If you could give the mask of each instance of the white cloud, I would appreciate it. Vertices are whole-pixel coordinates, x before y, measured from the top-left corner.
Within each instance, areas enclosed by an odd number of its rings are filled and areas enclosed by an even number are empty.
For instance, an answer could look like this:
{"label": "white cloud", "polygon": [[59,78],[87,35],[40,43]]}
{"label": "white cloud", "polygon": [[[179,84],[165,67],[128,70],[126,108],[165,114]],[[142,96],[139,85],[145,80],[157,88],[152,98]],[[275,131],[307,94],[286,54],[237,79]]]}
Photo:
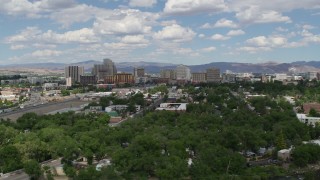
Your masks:
{"label": "white cloud", "polygon": [[271,51],[271,48],[269,47],[256,47],[244,46],[246,47],[241,47],[236,50],[243,51],[245,51],[251,53],[256,53],[260,51]]}
{"label": "white cloud", "polygon": [[205,38],[206,37],[205,34],[199,34],[198,37],[201,38]]}
{"label": "white cloud", "polygon": [[15,45],[11,45],[10,48],[12,50],[17,50],[24,49],[27,47],[24,45],[19,44]]}
{"label": "white cloud", "polygon": [[45,50],[39,50],[32,52],[31,56],[34,57],[38,58],[49,57],[58,56],[62,54],[62,52],[60,51],[53,50],[47,49]]}
{"label": "white cloud", "polygon": [[127,44],[147,44],[150,42],[146,39],[145,39],[143,35],[137,35],[133,36],[126,36],[121,39],[121,42]]}
{"label": "white cloud", "polygon": [[88,21],[92,19],[98,14],[106,13],[109,11],[107,10],[103,10],[96,7],[90,6],[85,4],[81,4],[70,8],[59,10],[61,11],[56,11],[50,14],[50,18],[55,21],[63,25],[64,28],[68,27],[73,24],[76,23],[83,23]]}
{"label": "white cloud", "polygon": [[250,24],[253,23],[271,23],[282,22],[289,23],[292,21],[291,20],[288,16],[284,16],[280,13],[276,11],[272,10],[263,10],[258,6],[251,6],[248,8],[246,8],[236,13],[236,18],[242,23]]}
{"label": "white cloud", "polygon": [[241,51],[246,51],[251,53],[255,53],[259,51],[270,51],[275,48],[281,48],[296,47],[300,46],[296,43],[292,43],[288,42],[287,38],[280,36],[272,35],[274,36],[267,36],[269,37],[263,36],[259,36],[246,40],[246,46],[237,49]]}
{"label": "white cloud", "polygon": [[92,43],[97,42],[100,40],[94,33],[92,29],[85,28],[78,30],[72,31],[68,31],[64,33],[60,34],[55,32],[51,30],[49,30],[46,32],[42,32],[39,28],[35,27],[27,27],[26,29],[21,31],[21,33],[6,38],[6,43],[11,44],[21,43],[32,44],[57,44],[78,43]]}
{"label": "white cloud", "polygon": [[169,14],[178,14],[187,15],[199,13],[210,12],[216,12],[214,13],[222,12],[227,10],[227,7],[224,1],[225,0],[168,0],[165,5],[164,12],[164,13]]}
{"label": "white cloud", "polygon": [[216,50],[216,47],[215,47],[211,46],[213,47],[209,47],[205,48],[199,50],[202,52],[207,52],[205,53],[209,52],[212,52]]}
{"label": "white cloud", "polygon": [[211,36],[211,39],[214,40],[222,41],[230,39],[230,37],[221,35],[222,34],[213,34],[215,35]]}
{"label": "white cloud", "polygon": [[164,27],[161,31],[156,32],[153,36],[154,39],[161,40],[166,40],[176,42],[180,42],[191,41],[194,37],[196,34],[193,30],[189,28],[185,28],[177,24],[175,24],[173,25]]}
{"label": "white cloud", "polygon": [[114,10],[113,14],[110,16],[104,16],[98,17],[95,21],[93,26],[95,31],[99,33],[99,34],[112,35],[124,35],[145,34],[150,33],[152,29],[152,25],[154,25],[159,17],[159,15],[157,14],[150,13],[146,12],[142,12],[138,10],[129,9],[127,10]]}
{"label": "white cloud", "polygon": [[223,27],[228,28],[236,28],[239,26],[232,21],[224,18],[219,20],[213,25],[213,27],[218,28],[225,28]]}
{"label": "white cloud", "polygon": [[246,33],[242,30],[241,29],[237,30],[231,30],[226,34],[229,36],[236,36],[243,35]]}
{"label": "white cloud", "polygon": [[37,18],[41,17],[45,13],[47,13],[55,11],[61,9],[69,8],[75,6],[76,2],[73,0],[39,0],[35,1],[23,0],[3,0],[1,3],[0,9],[0,13],[4,13],[4,14],[17,16],[18,15],[25,16],[29,18]]}
{"label": "white cloud", "polygon": [[283,37],[279,36],[271,36],[267,37],[263,36],[259,36],[247,40],[246,43],[252,46],[267,47],[282,47],[286,45],[287,43],[287,39]]}
{"label": "white cloud", "polygon": [[306,24],[307,25],[303,25],[303,29],[309,30],[314,29],[315,29],[315,26],[310,25]]}
{"label": "white cloud", "polygon": [[285,28],[279,27],[278,28],[277,26],[276,31],[283,32],[288,32],[289,30]]}
{"label": "white cloud", "polygon": [[240,1],[230,1],[228,2],[228,6],[233,10],[238,12],[242,10],[250,5],[252,6],[256,6],[260,7],[261,10],[273,10],[279,12],[286,12],[291,11],[297,9],[310,9],[319,8],[320,4],[318,0],[306,0],[302,1],[282,0],[274,0],[270,1],[260,0],[242,0]]}
{"label": "white cloud", "polygon": [[129,6],[136,7],[153,7],[157,2],[157,0],[130,0],[129,5]]}

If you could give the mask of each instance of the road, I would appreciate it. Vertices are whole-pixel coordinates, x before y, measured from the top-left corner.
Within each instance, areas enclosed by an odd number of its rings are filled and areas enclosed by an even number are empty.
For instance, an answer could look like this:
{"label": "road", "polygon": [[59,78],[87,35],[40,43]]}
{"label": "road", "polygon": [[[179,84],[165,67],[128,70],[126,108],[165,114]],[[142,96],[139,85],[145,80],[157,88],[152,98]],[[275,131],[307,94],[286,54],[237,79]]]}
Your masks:
{"label": "road", "polygon": [[143,109],[130,116],[130,118],[128,118],[128,117],[117,123],[111,123],[110,126],[113,127],[118,126],[122,123],[128,120],[132,119],[136,117],[140,117],[144,115],[146,111],[150,110],[154,110],[155,108],[159,107],[159,105],[163,102],[163,98],[162,97],[160,98],[155,100],[150,106],[146,107]]}
{"label": "road", "polygon": [[74,98],[72,99],[71,99],[59,102],[53,102],[44,104],[40,104],[37,106],[32,106],[26,107],[22,109],[18,109],[14,111],[9,112],[0,114],[0,118],[5,119],[9,118],[11,121],[15,121],[24,114],[30,112],[34,112],[40,115],[48,113],[54,111],[66,108],[74,107],[78,107],[84,104],[86,104],[89,102],[79,100],[78,98]]}

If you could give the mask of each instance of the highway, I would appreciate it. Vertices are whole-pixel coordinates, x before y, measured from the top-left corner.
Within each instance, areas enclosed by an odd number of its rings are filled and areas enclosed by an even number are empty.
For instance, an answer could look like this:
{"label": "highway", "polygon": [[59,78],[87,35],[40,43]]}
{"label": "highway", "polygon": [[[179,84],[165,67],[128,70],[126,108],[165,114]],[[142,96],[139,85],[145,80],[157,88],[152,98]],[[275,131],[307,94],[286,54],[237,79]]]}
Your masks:
{"label": "highway", "polygon": [[89,102],[79,100],[78,98],[73,98],[64,101],[58,102],[54,102],[42,104],[40,104],[36,106],[29,106],[25,107],[22,109],[17,109],[13,111],[5,113],[1,113],[0,115],[0,119],[1,118],[6,120],[7,118],[11,120],[11,121],[15,121],[24,114],[30,112],[34,112],[40,115],[48,113],[54,111],[66,108],[74,107],[78,107],[84,104],[86,104]]}

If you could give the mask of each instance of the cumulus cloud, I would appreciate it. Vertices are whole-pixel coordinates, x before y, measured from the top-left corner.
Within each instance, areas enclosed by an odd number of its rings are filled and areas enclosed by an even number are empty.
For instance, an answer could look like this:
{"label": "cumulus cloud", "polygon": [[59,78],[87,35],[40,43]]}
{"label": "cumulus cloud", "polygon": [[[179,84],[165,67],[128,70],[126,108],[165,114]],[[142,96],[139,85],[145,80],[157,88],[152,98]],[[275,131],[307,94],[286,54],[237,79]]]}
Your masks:
{"label": "cumulus cloud", "polygon": [[166,40],[176,42],[180,42],[191,41],[194,37],[196,34],[193,30],[189,28],[185,28],[177,24],[175,24],[173,25],[164,27],[161,31],[156,32],[153,36],[154,39],[159,40]]}
{"label": "cumulus cloud", "polygon": [[21,33],[6,38],[6,43],[11,44],[19,43],[36,44],[46,44],[44,43],[52,44],[56,44],[77,43],[91,43],[99,41],[99,39],[94,33],[92,29],[85,28],[78,30],[73,31],[69,31],[60,34],[55,32],[51,30],[49,30],[46,32],[42,32],[39,28],[35,27],[27,27],[26,29],[21,31]]}
{"label": "cumulus cloud", "polygon": [[242,30],[241,29],[237,30],[231,30],[226,34],[229,36],[236,36],[243,35],[246,33]]}
{"label": "cumulus cloud", "polygon": [[131,44],[147,44],[150,42],[146,39],[145,39],[143,35],[138,35],[134,36],[124,36],[121,40],[122,43]]}
{"label": "cumulus cloud", "polygon": [[246,47],[241,47],[236,50],[243,51],[245,51],[251,53],[256,53],[260,51],[271,51],[271,48],[269,47],[256,47],[244,46]]}
{"label": "cumulus cloud", "polygon": [[286,38],[281,36],[267,36],[269,37],[263,36],[258,36],[250,39],[246,40],[246,46],[239,48],[238,49],[238,50],[243,51],[252,52],[250,53],[255,53],[259,51],[270,51],[275,48],[282,48],[289,47],[290,44]]}
{"label": "cumulus cloud", "polygon": [[157,2],[157,0],[130,0],[129,5],[129,6],[136,7],[153,7]]}
{"label": "cumulus cloud", "polygon": [[24,49],[27,47],[24,45],[19,44],[15,45],[11,45],[10,48],[12,50],[17,50]]}
{"label": "cumulus cloud", "polygon": [[152,29],[152,25],[154,25],[159,17],[159,15],[151,13],[146,12],[142,12],[138,10],[129,9],[127,10],[114,10],[113,14],[111,16],[103,17],[98,17],[95,21],[93,26],[94,30],[100,34],[113,35],[130,35],[145,34],[150,33]]}
{"label": "cumulus cloud", "polygon": [[62,9],[63,10],[56,11],[50,14],[50,18],[56,22],[63,25],[64,28],[66,28],[75,23],[83,23],[88,21],[94,18],[99,14],[106,13],[109,11],[107,10],[103,10],[99,8],[91,6],[84,4],[80,4],[70,8]]}
{"label": "cumulus cloud", "polygon": [[223,27],[228,28],[236,28],[239,26],[232,21],[233,20],[229,20],[227,19],[223,18],[219,20],[212,26],[215,28],[225,28]]}
{"label": "cumulus cloud", "polygon": [[258,46],[263,47],[261,46],[270,47],[280,47],[286,45],[287,41],[287,39],[283,37],[279,36],[271,36],[267,37],[263,36],[259,36],[247,40],[246,43],[253,46]]}
{"label": "cumulus cloud", "polygon": [[4,13],[4,14],[17,16],[18,15],[25,16],[31,18],[37,18],[41,17],[45,13],[47,13],[55,11],[61,9],[69,8],[75,6],[76,2],[73,0],[39,0],[35,1],[25,0],[3,0],[1,3],[0,9],[0,13]]}
{"label": "cumulus cloud", "polygon": [[219,34],[215,34],[211,36],[212,41],[213,40],[222,41],[230,39],[230,37]]}
{"label": "cumulus cloud", "polygon": [[228,4],[229,8],[234,11],[240,11],[242,10],[249,5],[256,6],[260,7],[261,10],[273,10],[279,12],[286,12],[291,11],[297,9],[310,9],[319,8],[320,4],[318,0],[306,0],[302,1],[282,0],[274,0],[270,1],[260,0],[243,0],[239,1],[229,1]]}
{"label": "cumulus cloud", "polygon": [[198,37],[201,38],[205,38],[206,37],[205,34],[199,34]]}
{"label": "cumulus cloud", "polygon": [[38,50],[31,53],[32,57],[40,58],[44,57],[48,57],[57,56],[61,55],[63,53],[60,51],[47,49],[45,50]]}
{"label": "cumulus cloud", "polygon": [[212,47],[209,47],[205,48],[199,50],[202,52],[206,52],[204,53],[211,52],[212,52],[216,50],[216,47],[210,46]]}
{"label": "cumulus cloud", "polygon": [[236,18],[242,23],[250,24],[253,23],[272,23],[281,22],[290,23],[291,21],[290,17],[286,16],[284,16],[280,13],[276,11],[272,10],[263,10],[258,6],[251,6],[248,8],[246,8],[236,13]]}
{"label": "cumulus cloud", "polygon": [[209,12],[213,12],[217,13],[219,12],[223,12],[227,10],[227,7],[224,1],[225,0],[168,0],[165,5],[164,12],[164,13],[169,14],[178,14],[187,15],[200,13]]}

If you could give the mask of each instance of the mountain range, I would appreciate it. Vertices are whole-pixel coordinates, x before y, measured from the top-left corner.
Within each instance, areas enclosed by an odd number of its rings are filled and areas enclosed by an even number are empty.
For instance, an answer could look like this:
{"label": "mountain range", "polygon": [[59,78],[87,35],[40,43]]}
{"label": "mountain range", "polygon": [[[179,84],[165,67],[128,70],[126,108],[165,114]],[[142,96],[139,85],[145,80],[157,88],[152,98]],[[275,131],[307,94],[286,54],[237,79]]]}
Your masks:
{"label": "mountain range", "polygon": [[[206,69],[212,67],[220,68],[221,73],[227,70],[234,72],[241,72],[264,73],[286,73],[290,71],[293,71],[297,73],[301,72],[314,71],[320,71],[320,61],[297,61],[290,63],[278,63],[274,62],[258,63],[249,63],[227,62],[213,62],[208,64],[194,65],[189,66],[192,72],[205,72]],[[65,67],[70,65],[75,66],[83,66],[86,72],[90,72],[94,64],[102,64],[102,61],[89,60],[81,62],[69,64],[65,63],[40,63],[20,64],[4,65],[0,66],[1,69],[9,69],[13,68],[17,70],[20,68],[27,69],[25,68],[36,69],[61,70]],[[159,73],[161,69],[174,69],[178,64],[150,62],[139,61],[141,62],[116,62],[116,66],[118,71],[125,72],[132,72],[134,67],[144,67],[146,73]]]}

